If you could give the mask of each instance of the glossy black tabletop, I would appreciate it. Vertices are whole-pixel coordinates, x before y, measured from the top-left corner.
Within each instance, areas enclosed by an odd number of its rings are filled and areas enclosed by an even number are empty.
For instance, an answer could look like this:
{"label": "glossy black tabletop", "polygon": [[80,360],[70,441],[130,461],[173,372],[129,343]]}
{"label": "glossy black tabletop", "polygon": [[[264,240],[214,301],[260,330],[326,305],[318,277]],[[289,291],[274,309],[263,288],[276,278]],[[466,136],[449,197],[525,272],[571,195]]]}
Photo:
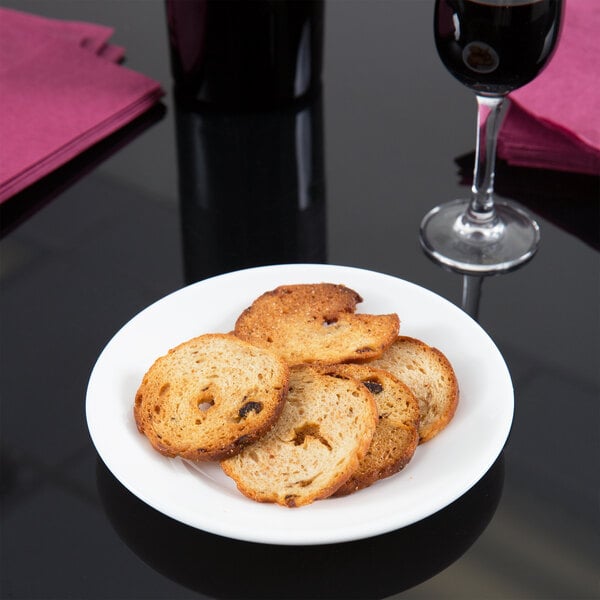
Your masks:
{"label": "glossy black tabletop", "polygon": [[[161,82],[166,94],[161,105],[3,205],[0,250],[2,506],[0,594],[2,598],[155,599],[198,598],[599,598],[600,381],[599,274],[599,177],[498,165],[496,187],[500,196],[520,201],[538,217],[543,242],[533,260],[514,272],[481,280],[466,279],[431,262],[419,248],[418,229],[422,216],[436,203],[468,194],[473,163],[475,104],[472,94],[445,71],[436,54],[432,36],[431,0],[330,0],[326,4],[322,90],[298,106],[248,113],[208,111],[174,100],[164,4],[157,0],[102,1],[4,1],[4,5],[53,17],[101,23],[117,28],[112,41],[126,47],[126,65]],[[223,538],[180,524],[143,503],[118,482],[96,454],[85,421],[86,384],[97,357],[114,334],[142,309],[169,293],[213,275],[252,266],[299,262],[349,265],[386,273],[423,286],[471,312],[498,346],[510,370],[515,392],[514,420],[507,444],[488,473],[462,497],[422,522],[373,538],[323,546],[271,546]]]}

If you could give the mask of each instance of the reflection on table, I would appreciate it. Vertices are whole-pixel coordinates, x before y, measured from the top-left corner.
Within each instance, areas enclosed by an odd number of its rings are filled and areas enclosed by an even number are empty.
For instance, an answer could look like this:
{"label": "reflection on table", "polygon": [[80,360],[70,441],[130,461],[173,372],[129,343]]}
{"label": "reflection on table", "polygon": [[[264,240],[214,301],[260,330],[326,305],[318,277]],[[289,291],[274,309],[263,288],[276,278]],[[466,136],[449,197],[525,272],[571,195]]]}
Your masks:
{"label": "reflection on table", "polygon": [[[171,519],[150,507],[126,490],[112,475],[99,459],[97,466],[97,483],[104,508],[115,530],[126,544],[150,566],[171,579],[195,591],[218,598],[272,599],[295,598],[315,598],[348,600],[352,598],[382,598],[412,587],[432,577],[460,558],[485,530],[494,515],[502,494],[504,475],[504,460],[502,454],[479,482],[456,501],[430,517],[408,527],[373,538],[340,544],[313,546],[282,546],[250,543],[225,538],[194,529]],[[202,511],[202,499],[198,498],[198,510]],[[322,502],[336,502],[331,498]]]}
{"label": "reflection on table", "polygon": [[[511,166],[503,161],[497,161],[495,189],[499,196],[513,199],[557,226],[580,239],[595,249],[600,250],[600,177],[583,174]],[[461,185],[471,186],[474,154],[470,153],[458,157],[455,161],[459,168],[459,174]]]}
{"label": "reflection on table", "polygon": [[158,104],[106,138],[97,143],[62,166],[20,192],[0,205],[0,236],[3,237],[80,180],[87,176],[106,160],[130,143],[144,132],[163,119],[167,110],[163,104]]}
{"label": "reflection on table", "polygon": [[220,112],[203,108],[184,98],[178,98],[175,109],[178,154],[180,208],[186,281],[191,283],[216,274],[258,265],[305,262],[321,263],[326,261],[326,207],[323,144],[322,95],[318,95],[309,101],[293,107],[262,112]]}

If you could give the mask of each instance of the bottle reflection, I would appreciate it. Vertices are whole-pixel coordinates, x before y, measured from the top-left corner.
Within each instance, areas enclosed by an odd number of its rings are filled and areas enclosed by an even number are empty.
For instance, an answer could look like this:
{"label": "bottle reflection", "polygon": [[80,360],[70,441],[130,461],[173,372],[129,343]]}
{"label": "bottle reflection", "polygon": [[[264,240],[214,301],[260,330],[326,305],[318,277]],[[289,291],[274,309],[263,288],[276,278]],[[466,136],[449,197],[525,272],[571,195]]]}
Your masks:
{"label": "bottle reflection", "polygon": [[265,112],[225,112],[206,109],[182,96],[176,98],[176,127],[178,154],[181,223],[186,281],[190,283],[220,273],[260,265],[299,262],[326,262],[325,184],[323,146],[322,95],[318,94],[304,104]]}

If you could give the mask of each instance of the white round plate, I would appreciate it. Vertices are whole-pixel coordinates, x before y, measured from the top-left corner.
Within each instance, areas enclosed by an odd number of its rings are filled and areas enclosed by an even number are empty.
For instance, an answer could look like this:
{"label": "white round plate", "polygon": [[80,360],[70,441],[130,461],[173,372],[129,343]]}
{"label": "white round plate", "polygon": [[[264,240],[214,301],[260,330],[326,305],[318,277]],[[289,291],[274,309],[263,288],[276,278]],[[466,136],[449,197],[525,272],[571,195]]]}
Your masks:
{"label": "white round plate", "polygon": [[[442,509],[465,493],[486,473],[503,448],[511,426],[514,406],[511,378],[501,354],[484,330],[458,307],[434,293],[416,285],[385,274],[344,266],[295,264],[254,268],[214,277],[183,288],[154,303],[129,321],[113,338],[100,355],[90,377],[86,402],[87,423],[94,445],[108,468],[127,489],[158,511],[195,528],[234,539],[273,544],[294,545],[336,543],[374,536],[412,524]],[[460,389],[459,405],[454,419],[437,437],[419,446],[407,467],[399,473],[347,497],[323,500],[295,509],[255,502],[244,497],[217,464],[168,459],[152,449],[147,439],[136,430],[132,411],[135,393],[144,374],[154,360],[179,343],[203,333],[231,331],[238,315],[259,295],[282,284],[321,282],[341,283],[357,291],[364,298],[357,311],[371,314],[396,312],[401,319],[401,334],[418,338],[440,349],[455,367]]]}

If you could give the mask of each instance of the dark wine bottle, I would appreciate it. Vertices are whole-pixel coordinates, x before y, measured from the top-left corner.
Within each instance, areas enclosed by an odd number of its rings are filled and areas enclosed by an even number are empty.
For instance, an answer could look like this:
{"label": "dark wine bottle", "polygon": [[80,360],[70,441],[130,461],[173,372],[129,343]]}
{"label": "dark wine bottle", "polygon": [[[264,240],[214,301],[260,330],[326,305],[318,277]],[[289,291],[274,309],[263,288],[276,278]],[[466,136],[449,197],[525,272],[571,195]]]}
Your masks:
{"label": "dark wine bottle", "polygon": [[178,91],[205,103],[223,108],[244,109],[266,108],[283,105],[305,97],[319,87],[322,67],[324,6],[322,0],[166,0],[172,71]]}

